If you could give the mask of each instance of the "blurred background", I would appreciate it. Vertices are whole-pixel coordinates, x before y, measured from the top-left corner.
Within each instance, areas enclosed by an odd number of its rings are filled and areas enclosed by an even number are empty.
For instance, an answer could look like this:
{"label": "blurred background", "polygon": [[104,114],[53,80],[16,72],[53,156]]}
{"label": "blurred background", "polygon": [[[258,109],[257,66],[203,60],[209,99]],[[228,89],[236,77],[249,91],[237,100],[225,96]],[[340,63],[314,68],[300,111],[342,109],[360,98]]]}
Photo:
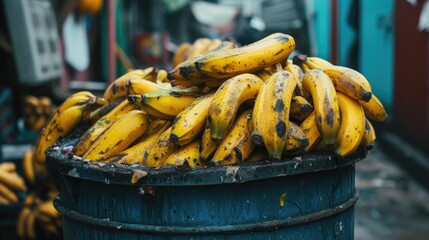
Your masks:
{"label": "blurred background", "polygon": [[[351,67],[363,73],[372,85],[373,91],[383,103],[389,115],[388,121],[375,125],[377,133],[377,144],[365,160],[357,164],[357,184],[361,198],[356,206],[355,233],[356,239],[424,239],[429,233],[429,196],[427,190],[429,186],[429,85],[429,0],[210,0],[204,1],[176,0],[0,0],[0,161],[20,161],[26,150],[32,146],[43,125],[42,119],[38,125],[33,125],[40,116],[49,116],[51,110],[73,92],[85,89],[101,93],[109,83],[126,72],[128,67],[141,68],[152,66],[170,70],[172,57],[178,46],[185,42],[191,43],[200,37],[232,39],[244,46],[275,32],[283,32],[294,36],[297,45],[294,55],[300,53],[324,58],[335,64]],[[45,110],[32,110],[30,97],[40,100],[45,97],[51,100]]]}

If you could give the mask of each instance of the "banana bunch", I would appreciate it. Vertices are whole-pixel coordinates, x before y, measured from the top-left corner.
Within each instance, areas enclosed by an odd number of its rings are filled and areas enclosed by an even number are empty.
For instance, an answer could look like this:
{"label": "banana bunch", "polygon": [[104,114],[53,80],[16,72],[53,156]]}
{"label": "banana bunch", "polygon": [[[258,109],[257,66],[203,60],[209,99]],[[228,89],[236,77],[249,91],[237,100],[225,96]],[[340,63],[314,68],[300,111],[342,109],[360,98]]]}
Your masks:
{"label": "banana bunch", "polygon": [[199,39],[192,44],[184,44],[179,47],[175,57],[174,67],[171,71],[148,69],[130,71],[113,82],[106,90],[104,96],[108,103],[89,113],[88,121],[92,124],[80,137],[73,149],[74,154],[88,160],[112,163],[139,164],[155,167],[169,166],[182,167],[191,167],[210,164],[219,165],[238,164],[247,161],[257,161],[265,159],[279,160],[287,156],[294,156],[312,151],[331,151],[339,158],[345,158],[360,146],[370,150],[376,138],[373,126],[369,120],[384,121],[387,115],[379,99],[375,96],[367,79],[357,71],[346,67],[336,66],[321,58],[298,55],[292,60],[287,59],[295,46],[294,38],[286,34],[276,33],[254,43],[239,48],[227,41]]}
{"label": "banana bunch", "polygon": [[40,197],[34,192],[30,192],[27,196],[24,201],[24,205],[18,216],[16,231],[17,229],[17,234],[20,239],[59,239],[62,235],[62,223],[60,213],[54,208],[53,204],[53,200],[57,194],[57,192],[49,192],[45,198]]}
{"label": "banana bunch", "polygon": [[52,114],[46,126],[42,131],[35,145],[35,158],[37,162],[44,162],[46,158],[45,153],[46,149],[49,147],[61,137],[67,136],[83,119],[88,118],[89,120],[90,111],[98,105],[105,105],[106,101],[102,98],[98,98],[91,93],[86,91],[82,91],[74,94],[67,98]]}
{"label": "banana bunch", "polygon": [[29,129],[33,131],[40,131],[47,123],[52,113],[53,113],[54,107],[49,97],[43,96],[38,98],[32,95],[27,95],[24,100],[23,115],[24,124],[25,128]]}
{"label": "banana bunch", "polygon": [[26,187],[24,179],[16,173],[16,165],[11,162],[4,162],[0,164],[0,204],[9,204],[18,203],[19,199],[17,193],[24,192],[26,191]]}

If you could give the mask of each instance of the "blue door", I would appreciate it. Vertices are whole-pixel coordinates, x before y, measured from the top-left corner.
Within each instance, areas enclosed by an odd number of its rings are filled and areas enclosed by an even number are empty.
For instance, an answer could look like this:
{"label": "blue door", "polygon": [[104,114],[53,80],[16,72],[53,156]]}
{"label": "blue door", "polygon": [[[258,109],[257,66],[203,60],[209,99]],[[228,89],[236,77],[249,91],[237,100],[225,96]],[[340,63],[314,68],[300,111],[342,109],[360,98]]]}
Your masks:
{"label": "blue door", "polygon": [[394,0],[361,0],[360,32],[359,69],[366,77],[372,85],[374,94],[382,101],[387,111],[390,113],[393,105],[393,86],[394,48],[393,25]]}

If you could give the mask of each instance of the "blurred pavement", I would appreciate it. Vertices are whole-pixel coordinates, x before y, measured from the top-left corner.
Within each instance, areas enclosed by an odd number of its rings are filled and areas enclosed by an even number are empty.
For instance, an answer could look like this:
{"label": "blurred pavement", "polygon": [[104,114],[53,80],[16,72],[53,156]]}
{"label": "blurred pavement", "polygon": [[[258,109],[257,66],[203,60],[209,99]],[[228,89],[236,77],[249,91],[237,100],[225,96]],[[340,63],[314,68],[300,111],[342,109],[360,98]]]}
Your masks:
{"label": "blurred pavement", "polygon": [[360,198],[355,208],[355,240],[376,240],[380,239],[399,240],[411,239],[416,240],[429,239],[429,192],[415,181],[412,177],[405,172],[388,156],[382,151],[380,146],[376,145],[374,149],[370,151],[366,159],[356,164],[356,186],[359,192]]}

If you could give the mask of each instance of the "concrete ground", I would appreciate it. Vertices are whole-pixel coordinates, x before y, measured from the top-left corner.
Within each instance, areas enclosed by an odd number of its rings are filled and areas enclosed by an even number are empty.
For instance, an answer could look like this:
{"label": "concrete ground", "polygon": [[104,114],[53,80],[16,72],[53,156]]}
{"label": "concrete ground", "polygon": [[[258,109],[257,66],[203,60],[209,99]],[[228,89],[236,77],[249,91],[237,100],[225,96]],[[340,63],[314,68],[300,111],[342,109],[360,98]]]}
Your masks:
{"label": "concrete ground", "polygon": [[429,239],[429,192],[398,166],[393,159],[380,149],[382,148],[376,145],[374,149],[370,151],[366,159],[356,164],[356,186],[359,192],[360,198],[355,208],[355,240],[376,240],[380,239],[399,240],[404,240],[409,239],[418,240]]}

